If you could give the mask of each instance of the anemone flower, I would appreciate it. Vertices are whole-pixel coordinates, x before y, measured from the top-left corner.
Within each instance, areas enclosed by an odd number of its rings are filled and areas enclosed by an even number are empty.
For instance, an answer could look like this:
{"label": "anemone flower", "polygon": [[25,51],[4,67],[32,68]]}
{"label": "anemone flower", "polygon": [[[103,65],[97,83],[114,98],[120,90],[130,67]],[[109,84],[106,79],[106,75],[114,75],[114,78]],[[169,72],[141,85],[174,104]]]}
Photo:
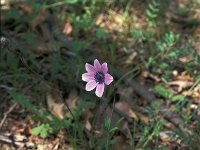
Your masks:
{"label": "anemone flower", "polygon": [[94,61],[94,66],[91,65],[87,63],[86,62],[85,66],[87,73],[82,74],[82,80],[88,83],[86,84],[85,88],[86,91],[91,91],[96,88],[95,94],[99,97],[102,97],[104,90],[105,84],[108,85],[113,81],[113,77],[108,73],[108,70],[107,63],[103,63],[102,66],[96,58]]}

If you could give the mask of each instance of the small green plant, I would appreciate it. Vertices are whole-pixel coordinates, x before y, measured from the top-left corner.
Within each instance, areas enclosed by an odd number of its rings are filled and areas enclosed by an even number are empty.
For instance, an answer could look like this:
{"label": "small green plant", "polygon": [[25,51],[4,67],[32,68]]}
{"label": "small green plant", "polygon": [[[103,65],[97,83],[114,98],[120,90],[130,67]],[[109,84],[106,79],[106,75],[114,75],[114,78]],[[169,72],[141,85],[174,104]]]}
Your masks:
{"label": "small green plant", "polygon": [[137,41],[139,40],[143,40],[143,41],[147,39],[144,34],[143,31],[144,30],[137,30],[139,29],[135,30],[137,29],[133,29],[130,31],[131,37],[131,42],[130,40],[131,45]]}
{"label": "small green plant", "polygon": [[[115,78],[114,88],[120,97],[119,102],[125,98],[132,98],[131,106],[139,104],[143,111],[148,113],[148,123],[144,123],[138,113],[138,121],[133,119],[130,123],[125,121],[128,132],[127,137],[131,133],[131,138],[122,144],[128,143],[134,149],[173,149],[159,139],[159,133],[166,129],[173,132],[178,130],[181,143],[173,143],[174,146],[189,145],[189,149],[194,149],[193,138],[199,140],[200,132],[200,121],[195,119],[198,117],[198,110],[192,96],[185,96],[184,92],[189,86],[184,88],[176,94],[175,86],[168,83],[177,79],[183,72],[190,75],[192,79],[190,82],[194,82],[188,93],[196,92],[197,86],[200,82],[200,77],[194,78],[199,75],[200,58],[198,47],[198,39],[191,34],[186,35],[180,31],[191,26],[187,24],[188,20],[190,25],[190,15],[197,12],[195,11],[189,12],[191,5],[198,9],[197,0],[193,0],[188,6],[188,8],[183,7],[175,9],[172,14],[176,13],[177,19],[187,23],[175,23],[183,27],[178,30],[179,34],[171,31],[178,31],[171,22],[174,19],[167,15],[173,6],[171,2],[155,0],[146,1],[116,0],[112,1],[98,0],[66,0],[39,1],[30,0],[18,3],[12,0],[2,4],[2,36],[6,38],[10,46],[1,48],[0,55],[0,91],[4,98],[10,97],[24,109],[28,112],[25,119],[32,119],[35,123],[31,133],[44,139],[56,134],[62,127],[67,133],[64,143],[75,149],[84,149],[111,150],[117,142],[121,132],[121,128],[112,115],[105,119],[101,129],[103,135],[100,139],[95,137],[93,125],[88,123],[95,117],[89,113],[96,113],[95,106],[99,104],[93,96],[83,91],[83,85],[80,80],[81,73],[84,73],[84,66],[85,62],[90,62],[96,58],[107,61],[112,64],[111,69]],[[57,119],[46,110],[45,99],[50,88],[57,88],[67,96],[73,89],[79,92],[76,94],[77,101],[71,113],[72,118]],[[137,78],[139,81],[151,78],[152,80],[148,83],[155,85],[154,91],[157,97],[162,99],[153,101],[151,104],[139,103],[144,98],[137,91],[133,92],[120,92],[121,88],[133,90],[132,87],[127,84],[128,76],[135,77],[138,73],[142,73],[144,68],[148,73],[147,78]],[[162,114],[163,111],[172,111],[178,115],[182,120],[181,124],[184,128],[194,130],[190,136],[175,124],[176,128],[169,128],[161,119],[174,123]],[[105,75],[98,72],[90,73],[90,80],[98,80],[98,82],[105,80]],[[69,29],[64,36],[58,37],[53,31],[65,31]],[[111,88],[105,90],[104,96],[112,92]],[[90,125],[90,130],[85,131],[86,126],[85,121]],[[176,76],[172,76],[174,70],[178,72]],[[167,105],[169,110],[164,109],[160,110]],[[108,96],[106,99],[110,100],[113,96]],[[195,25],[191,32],[196,31]],[[2,106],[8,106],[6,101]],[[66,38],[68,42],[62,42]],[[62,144],[58,148],[63,149]],[[131,60],[127,63],[127,58]],[[1,92],[5,90],[9,93]],[[63,112],[68,114],[67,110]],[[180,4],[184,5],[185,1]],[[20,109],[16,106],[16,110]],[[89,77],[88,74],[84,77]]]}
{"label": "small green plant", "polygon": [[2,21],[6,21],[10,19],[11,18],[15,19],[15,21],[19,20],[20,16],[21,18],[20,11],[19,10],[15,8],[11,8],[4,17],[4,20]]}
{"label": "small green plant", "polygon": [[168,99],[172,98],[173,94],[173,92],[172,91],[165,88],[163,86],[157,85],[154,89],[155,93],[156,93],[160,96]]}
{"label": "small green plant", "polygon": [[11,91],[10,94],[10,95],[19,105],[33,113],[37,113],[37,110],[35,106],[22,94],[15,91]]}
{"label": "small green plant", "polygon": [[154,44],[156,50],[154,50],[155,56],[151,56],[149,57],[147,62],[146,65],[147,68],[151,68],[153,65],[152,72],[156,74],[158,69],[163,70],[165,70],[164,74],[162,74],[162,77],[167,78],[170,76],[168,75],[172,73],[171,72],[170,70],[172,66],[170,66],[170,62],[173,60],[177,59],[180,52],[180,50],[176,48],[176,44],[179,40],[180,39],[180,35],[178,34],[176,34],[170,31],[171,32],[166,32],[162,38],[156,42],[155,46]]}
{"label": "small green plant", "polygon": [[[124,118],[119,119],[114,127],[112,127],[111,123],[112,125],[112,117],[110,118],[106,118],[104,124],[103,123],[103,128],[107,136],[105,141],[104,142],[105,149],[108,150],[110,146],[111,145],[115,142],[112,140],[111,139],[112,135],[119,129],[118,127],[120,123]],[[105,144],[106,142],[106,146]]]}
{"label": "small green plant", "polygon": [[53,132],[53,131],[52,127],[48,124],[42,124],[40,125],[36,126],[38,127],[33,128],[31,132],[33,136],[34,135],[38,135],[42,138],[46,138],[49,134]]}
{"label": "small green plant", "polygon": [[172,32],[168,32],[167,34],[166,32],[162,40],[157,42],[156,45],[158,49],[161,53],[167,52],[167,55],[171,57],[177,56],[175,55],[177,54],[173,51],[172,50],[173,47],[179,39],[180,37],[180,35],[179,34],[175,34]]}
{"label": "small green plant", "polygon": [[179,102],[180,100],[180,102],[184,100],[185,98],[185,96],[180,94],[177,94],[177,95],[173,93],[173,91],[164,87],[160,85],[156,85],[158,86],[155,86],[154,90],[156,94],[166,99],[171,101],[172,102]]}
{"label": "small green plant", "polygon": [[112,133],[116,131],[117,129],[118,131],[118,127],[115,127],[111,128],[111,118],[107,118],[105,121],[104,125],[103,123],[103,128],[106,133]]}
{"label": "small green plant", "polygon": [[[160,131],[163,127],[164,123],[162,121],[154,120],[156,121],[152,122],[150,126],[145,126],[143,132],[143,136],[140,140],[138,144],[138,145],[142,145],[142,147],[147,147],[148,144],[152,139],[157,140],[158,140],[158,138]],[[155,149],[157,145],[156,143],[155,147]]]}
{"label": "small green plant", "polygon": [[41,122],[44,122],[42,123],[36,127],[32,129],[32,135],[38,135],[43,138],[46,138],[49,134],[57,132],[60,128],[65,127],[63,128],[68,128],[71,124],[71,120],[69,119],[63,118],[65,119],[59,120],[57,119],[52,116],[45,111],[39,110],[38,112],[38,108],[34,105],[22,94],[15,91],[11,91],[10,94],[11,97],[21,106],[25,109],[34,114],[35,114],[36,118]]}
{"label": "small green plant", "polygon": [[159,9],[160,3],[156,0],[152,0],[152,1],[149,5],[148,3],[148,7],[146,11],[147,19],[148,26],[153,27],[157,26],[156,25],[156,20],[158,16],[158,12],[161,10]]}
{"label": "small green plant", "polygon": [[27,32],[23,34],[22,37],[27,43],[32,44],[36,38],[36,34],[33,32]]}
{"label": "small green plant", "polygon": [[96,37],[100,40],[104,40],[108,35],[105,30],[105,29],[101,27],[97,29],[96,32]]}

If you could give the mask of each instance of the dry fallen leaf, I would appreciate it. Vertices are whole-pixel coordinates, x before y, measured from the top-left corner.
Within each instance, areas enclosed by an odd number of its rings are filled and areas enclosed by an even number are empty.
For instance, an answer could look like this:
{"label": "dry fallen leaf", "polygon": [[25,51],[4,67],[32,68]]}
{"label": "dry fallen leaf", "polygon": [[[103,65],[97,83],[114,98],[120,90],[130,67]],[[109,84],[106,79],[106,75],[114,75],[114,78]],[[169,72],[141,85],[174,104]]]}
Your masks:
{"label": "dry fallen leaf", "polygon": [[167,143],[174,142],[178,143],[179,145],[181,142],[181,140],[179,136],[178,135],[174,135],[176,134],[172,131],[163,131],[159,133],[159,136],[162,141],[167,144]]}
{"label": "dry fallen leaf", "polygon": [[[200,42],[194,42],[193,45],[194,48],[199,56],[200,56]],[[199,31],[198,32],[200,33],[200,26],[198,29]],[[200,36],[199,37],[200,39]]]}
{"label": "dry fallen leaf", "polygon": [[116,108],[120,111],[124,113],[131,118],[132,118],[138,121],[138,118],[136,114],[134,114],[136,113],[132,111],[130,105],[126,102],[117,102],[115,105]]}
{"label": "dry fallen leaf", "polygon": [[116,102],[115,106],[117,109],[123,113],[124,113],[129,117],[136,120],[136,121],[140,120],[146,123],[147,123],[151,120],[149,118],[141,113],[134,110],[131,107],[127,102],[122,101],[117,103]]}
{"label": "dry fallen leaf", "polygon": [[[67,104],[70,110],[73,111],[77,106],[77,102],[79,98],[76,91],[74,90],[72,90],[69,95],[69,96],[65,101]],[[68,109],[65,109],[65,116],[72,118],[70,117],[72,117],[71,114]]]}
{"label": "dry fallen leaf", "polygon": [[142,76],[145,78],[150,78],[156,81],[156,82],[160,82],[160,80],[159,76],[155,75],[150,72],[146,70],[142,72]]}
{"label": "dry fallen leaf", "polygon": [[68,22],[66,22],[63,29],[63,33],[67,36],[71,34],[73,29],[72,25]]}
{"label": "dry fallen leaf", "polygon": [[52,90],[48,93],[48,94],[46,98],[48,109],[52,114],[53,115],[58,118],[61,119],[65,118],[63,117],[67,117],[71,118],[72,117],[69,110],[68,109],[66,105],[67,104],[70,110],[73,111],[76,107],[76,103],[78,99],[78,97],[75,91],[72,91],[69,96],[69,98],[65,100],[66,104],[65,104],[63,99],[62,98],[60,91]]}
{"label": "dry fallen leaf", "polygon": [[171,81],[173,82],[168,82],[168,85],[177,86],[178,86],[178,92],[181,92],[183,89],[191,87],[193,84],[193,82],[189,81]]}
{"label": "dry fallen leaf", "polygon": [[88,110],[84,113],[83,118],[85,127],[89,132],[92,128],[92,126],[90,122],[90,119],[94,116],[90,110]]}
{"label": "dry fallen leaf", "polygon": [[64,103],[62,101],[61,93],[59,91],[51,90],[48,94],[46,98],[48,109],[52,114],[53,115],[58,118],[61,119],[65,118],[64,117],[64,110],[63,112],[64,107]]}
{"label": "dry fallen leaf", "polygon": [[125,63],[128,64],[134,64],[135,59],[137,56],[138,55],[137,52],[132,52],[127,59]]}

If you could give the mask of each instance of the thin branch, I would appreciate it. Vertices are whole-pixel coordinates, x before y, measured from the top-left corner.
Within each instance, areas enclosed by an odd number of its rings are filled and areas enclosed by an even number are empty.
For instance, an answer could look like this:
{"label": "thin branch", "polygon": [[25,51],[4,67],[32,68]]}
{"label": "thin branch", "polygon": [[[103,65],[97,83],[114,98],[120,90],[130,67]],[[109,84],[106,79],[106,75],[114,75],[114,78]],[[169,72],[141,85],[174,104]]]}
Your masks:
{"label": "thin branch", "polygon": [[[149,90],[149,88],[147,88],[147,86],[141,84],[137,81],[134,79],[130,79],[126,81],[126,84],[130,85],[133,89],[135,93],[139,95],[141,97],[149,104],[155,103],[157,100],[159,103],[159,100],[154,93],[154,92]],[[181,130],[190,134],[193,132],[191,131],[190,130],[183,127],[184,122],[180,116],[174,112],[170,111],[170,108],[162,104],[161,103],[160,109],[163,110],[168,110],[166,111],[159,111],[160,114],[164,116],[164,118],[168,120],[173,123],[173,124],[181,129]]]}
{"label": "thin branch", "polygon": [[17,103],[14,103],[9,109],[8,111],[4,113],[4,116],[0,124],[0,129],[1,129],[9,113],[11,113],[17,105]]}

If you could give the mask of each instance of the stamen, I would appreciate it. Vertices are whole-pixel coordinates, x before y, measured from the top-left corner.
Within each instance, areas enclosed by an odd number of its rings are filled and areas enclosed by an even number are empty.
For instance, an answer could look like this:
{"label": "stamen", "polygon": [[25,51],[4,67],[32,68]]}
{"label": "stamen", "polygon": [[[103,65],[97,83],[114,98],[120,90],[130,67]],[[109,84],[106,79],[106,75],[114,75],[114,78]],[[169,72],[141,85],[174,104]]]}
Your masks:
{"label": "stamen", "polygon": [[97,72],[94,77],[96,82],[99,84],[100,84],[104,83],[105,77],[104,73],[100,72]]}

